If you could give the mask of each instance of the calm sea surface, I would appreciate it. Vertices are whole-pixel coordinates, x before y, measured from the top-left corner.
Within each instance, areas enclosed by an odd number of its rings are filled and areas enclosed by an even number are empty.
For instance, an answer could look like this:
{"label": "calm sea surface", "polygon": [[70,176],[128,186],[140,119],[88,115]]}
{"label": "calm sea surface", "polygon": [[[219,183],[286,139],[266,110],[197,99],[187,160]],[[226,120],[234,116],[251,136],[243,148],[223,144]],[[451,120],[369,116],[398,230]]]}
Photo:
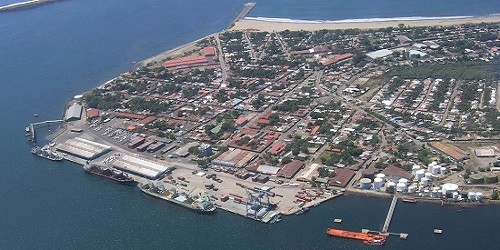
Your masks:
{"label": "calm sea surface", "polygon": [[[2,118],[0,152],[0,249],[83,249],[94,248],[117,249],[324,249],[371,249],[358,242],[327,237],[324,232],[325,228],[333,225],[333,218],[344,218],[342,227],[349,230],[378,229],[383,223],[391,200],[351,196],[338,198],[322,205],[301,216],[285,217],[280,224],[266,225],[221,211],[212,216],[201,215],[145,197],[137,188],[122,186],[85,174],[79,166],[68,162],[56,163],[32,156],[23,136],[23,128],[35,120],[57,119],[62,116],[64,103],[77,94],[94,87],[130,68],[133,61],[137,61],[222,29],[235,15],[245,1],[238,0],[200,1],[138,0],[66,0],[41,7],[18,12],[0,13],[0,114]],[[384,248],[391,249],[498,249],[496,244],[500,207],[484,206],[468,209],[459,213],[453,208],[445,208],[430,204],[411,205],[399,203],[390,230],[410,233],[406,242],[392,237]],[[300,14],[298,5],[304,1],[260,1],[250,16],[282,17],[296,19],[326,19],[371,18],[373,9],[366,2],[380,2],[381,17],[395,16],[480,15],[498,12],[498,1],[413,1],[403,8],[400,1],[306,1],[306,12]],[[448,8],[438,9],[430,7],[435,2],[447,4]],[[431,232],[436,227],[443,229],[445,234],[438,236]],[[343,5],[328,12],[324,9]],[[415,8],[415,14],[408,12],[408,8]],[[285,2],[292,3],[291,7],[284,6]],[[37,118],[33,117],[34,112],[41,115]]]}

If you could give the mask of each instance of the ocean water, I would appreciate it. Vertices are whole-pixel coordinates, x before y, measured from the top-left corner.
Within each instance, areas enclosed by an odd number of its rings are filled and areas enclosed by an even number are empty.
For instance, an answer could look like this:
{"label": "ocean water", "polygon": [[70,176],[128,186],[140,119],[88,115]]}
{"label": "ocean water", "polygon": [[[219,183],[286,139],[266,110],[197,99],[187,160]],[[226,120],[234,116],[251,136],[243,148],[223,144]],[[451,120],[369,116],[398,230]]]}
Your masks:
{"label": "ocean water", "polygon": [[[32,156],[28,145],[24,142],[23,129],[29,122],[60,118],[63,112],[64,103],[75,95],[94,87],[131,68],[131,63],[223,29],[246,1],[224,0],[197,1],[137,0],[64,0],[56,3],[22,11],[0,13],[0,115],[2,119],[0,153],[0,249],[124,249],[350,249],[370,249],[359,242],[332,238],[323,233],[326,227],[333,226],[333,218],[344,218],[342,228],[352,230],[364,228],[379,229],[383,223],[391,200],[356,196],[342,197],[323,204],[300,216],[285,217],[280,224],[266,225],[221,211],[213,215],[200,215],[145,196],[136,188],[123,186],[84,174],[80,166],[68,162],[56,163]],[[499,229],[498,222],[500,206],[481,206],[458,213],[455,209],[432,204],[420,204],[411,205],[400,203],[397,208],[390,230],[410,233],[409,240],[403,241],[391,237],[385,249],[496,249],[495,237]],[[292,14],[273,15],[277,1],[259,1],[254,11],[269,17],[306,18]],[[445,234],[438,236],[432,233],[434,227],[442,228]],[[333,19],[319,10],[316,19]],[[361,18],[357,13],[345,18]],[[40,114],[38,118],[33,117],[34,112]],[[394,16],[399,16],[399,12],[393,11]]]}

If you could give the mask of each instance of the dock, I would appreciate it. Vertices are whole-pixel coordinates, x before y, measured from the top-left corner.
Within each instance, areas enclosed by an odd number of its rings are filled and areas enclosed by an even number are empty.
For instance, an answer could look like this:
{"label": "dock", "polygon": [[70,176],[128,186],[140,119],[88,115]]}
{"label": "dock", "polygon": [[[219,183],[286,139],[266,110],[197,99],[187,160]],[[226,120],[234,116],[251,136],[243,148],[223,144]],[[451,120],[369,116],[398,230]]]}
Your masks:
{"label": "dock", "polygon": [[228,25],[226,28],[226,30],[227,30],[233,27],[236,22],[237,22],[246,16],[252,9],[256,4],[255,2],[248,2],[250,3],[246,3],[243,8]]}
{"label": "dock", "polygon": [[392,218],[397,202],[398,198],[397,195],[394,195],[388,212],[384,225],[382,229],[382,233],[387,233],[389,226],[391,222]]}
{"label": "dock", "polygon": [[55,123],[60,123],[64,121],[62,120],[51,120],[47,121],[40,122],[34,123],[32,123],[27,127],[26,132],[29,133],[29,136],[32,143],[35,143],[36,141],[36,133],[35,135],[36,129],[34,129],[38,126],[43,125],[47,125]]}

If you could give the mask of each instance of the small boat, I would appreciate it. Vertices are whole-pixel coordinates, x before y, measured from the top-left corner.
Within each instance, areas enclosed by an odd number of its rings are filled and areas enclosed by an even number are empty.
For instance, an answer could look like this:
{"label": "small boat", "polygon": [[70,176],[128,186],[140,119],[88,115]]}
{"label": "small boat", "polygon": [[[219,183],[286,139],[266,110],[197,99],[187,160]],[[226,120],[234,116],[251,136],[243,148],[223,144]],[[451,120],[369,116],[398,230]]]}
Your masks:
{"label": "small boat", "polygon": [[295,213],[295,215],[300,215],[309,211],[309,208],[307,207],[302,207],[300,210]]}
{"label": "small boat", "polygon": [[373,238],[375,239],[367,240],[363,241],[363,243],[369,245],[373,245],[377,246],[384,245],[385,243],[385,239],[383,238]]}
{"label": "small boat", "polygon": [[37,117],[40,115],[36,113],[32,116]]}
{"label": "small boat", "polygon": [[341,223],[342,221],[343,220],[339,218],[335,218],[337,219],[334,219],[334,223]]}
{"label": "small boat", "polygon": [[442,230],[440,229],[434,229],[434,233],[437,234],[442,234]]}
{"label": "small boat", "polygon": [[409,203],[417,203],[417,201],[413,198],[405,198],[401,200],[404,202]]}

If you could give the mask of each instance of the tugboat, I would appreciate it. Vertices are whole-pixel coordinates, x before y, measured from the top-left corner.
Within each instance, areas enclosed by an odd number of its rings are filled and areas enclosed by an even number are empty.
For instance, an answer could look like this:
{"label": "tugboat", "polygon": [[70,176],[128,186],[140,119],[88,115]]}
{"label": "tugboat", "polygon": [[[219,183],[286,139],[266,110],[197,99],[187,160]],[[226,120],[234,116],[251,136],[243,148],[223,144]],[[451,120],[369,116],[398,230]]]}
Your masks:
{"label": "tugboat", "polygon": [[87,173],[92,174],[99,176],[118,182],[122,184],[128,184],[133,185],[135,184],[135,180],[130,176],[123,172],[112,168],[106,168],[93,164],[88,164],[83,167],[83,168]]}
{"label": "tugboat", "polygon": [[187,194],[183,192],[179,192],[175,189],[165,189],[164,185],[151,183],[149,184],[139,184],[139,187],[144,193],[157,198],[168,201],[173,203],[196,211],[202,213],[208,213],[215,212],[216,208],[213,202],[206,196],[201,196],[191,195],[191,193]]}
{"label": "tugboat", "polygon": [[45,146],[41,148],[39,147],[33,147],[31,150],[32,153],[40,157],[48,159],[54,161],[62,161],[63,159],[63,157],[56,152],[57,151],[52,150],[50,146],[48,145]]}

